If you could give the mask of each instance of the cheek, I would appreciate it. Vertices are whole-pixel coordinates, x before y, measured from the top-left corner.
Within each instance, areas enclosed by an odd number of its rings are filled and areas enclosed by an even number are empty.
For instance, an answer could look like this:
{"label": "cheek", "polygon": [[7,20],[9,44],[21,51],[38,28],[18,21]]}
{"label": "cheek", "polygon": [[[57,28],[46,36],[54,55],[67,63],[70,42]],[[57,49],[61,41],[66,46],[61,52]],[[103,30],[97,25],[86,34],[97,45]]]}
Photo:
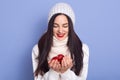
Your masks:
{"label": "cheek", "polygon": [[56,29],[53,29],[53,34],[56,33]]}
{"label": "cheek", "polygon": [[69,32],[69,29],[67,29],[69,28],[65,29],[65,31],[68,35]]}
{"label": "cheek", "polygon": [[53,32],[54,36],[57,31],[57,29],[53,29]]}

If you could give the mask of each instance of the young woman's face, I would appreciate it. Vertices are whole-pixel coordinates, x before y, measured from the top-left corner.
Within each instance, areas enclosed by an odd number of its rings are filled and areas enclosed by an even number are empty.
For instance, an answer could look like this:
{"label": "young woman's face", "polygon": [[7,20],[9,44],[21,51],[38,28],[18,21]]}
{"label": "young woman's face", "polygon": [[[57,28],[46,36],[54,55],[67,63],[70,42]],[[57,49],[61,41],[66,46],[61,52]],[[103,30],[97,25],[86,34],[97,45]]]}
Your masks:
{"label": "young woman's face", "polygon": [[64,15],[59,15],[55,18],[54,22],[53,31],[53,35],[59,40],[64,40],[68,35],[69,29],[67,17]]}

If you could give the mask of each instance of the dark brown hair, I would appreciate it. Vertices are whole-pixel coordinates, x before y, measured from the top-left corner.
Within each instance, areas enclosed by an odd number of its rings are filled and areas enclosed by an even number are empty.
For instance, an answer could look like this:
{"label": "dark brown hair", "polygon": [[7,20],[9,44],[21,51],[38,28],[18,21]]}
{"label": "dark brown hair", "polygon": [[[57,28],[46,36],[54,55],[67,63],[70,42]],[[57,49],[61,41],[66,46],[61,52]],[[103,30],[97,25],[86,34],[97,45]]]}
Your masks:
{"label": "dark brown hair", "polygon": [[59,15],[65,15],[67,17],[68,21],[69,30],[68,39],[67,45],[70,51],[72,58],[74,62],[74,64],[72,68],[70,69],[74,71],[76,75],[79,75],[83,67],[83,58],[82,43],[81,41],[75,32],[73,28],[73,24],[69,16],[66,15],[61,13],[59,13],[54,15],[53,15],[48,24],[48,28],[46,33],[43,34],[43,35],[40,39],[38,43],[39,53],[38,57],[37,58],[38,62],[38,66],[35,72],[35,76],[37,76],[39,74],[43,75],[45,73],[48,71],[49,71],[48,62],[47,63],[47,58],[52,46],[53,40],[53,25],[55,18]]}

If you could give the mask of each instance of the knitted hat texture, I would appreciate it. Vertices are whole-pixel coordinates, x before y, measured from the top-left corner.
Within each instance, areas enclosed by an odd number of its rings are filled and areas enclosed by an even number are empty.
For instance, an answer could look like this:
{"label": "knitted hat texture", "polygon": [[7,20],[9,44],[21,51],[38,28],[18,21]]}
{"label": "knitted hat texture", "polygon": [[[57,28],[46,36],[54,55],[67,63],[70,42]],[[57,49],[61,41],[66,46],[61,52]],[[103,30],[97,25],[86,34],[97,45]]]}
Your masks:
{"label": "knitted hat texture", "polygon": [[65,14],[70,17],[74,25],[75,23],[75,15],[73,10],[70,5],[69,5],[66,3],[58,3],[54,5],[50,11],[48,17],[48,23],[49,21],[54,14],[61,13]]}

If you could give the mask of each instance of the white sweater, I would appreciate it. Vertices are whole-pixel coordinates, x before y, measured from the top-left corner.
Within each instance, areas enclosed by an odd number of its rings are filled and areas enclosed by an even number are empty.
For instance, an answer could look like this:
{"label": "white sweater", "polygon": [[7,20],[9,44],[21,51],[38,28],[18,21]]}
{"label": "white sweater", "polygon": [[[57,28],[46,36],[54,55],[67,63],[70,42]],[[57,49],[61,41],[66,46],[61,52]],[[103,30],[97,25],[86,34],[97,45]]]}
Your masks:
{"label": "white sweater", "polygon": [[[61,79],[60,80],[86,80],[87,78],[88,69],[89,55],[89,49],[87,45],[85,44],[83,44],[83,47],[82,47],[84,55],[83,62],[83,68],[81,73],[78,77],[72,70],[69,69],[65,72],[61,74],[55,71],[51,69],[50,68],[48,72],[46,72],[42,77],[39,73],[38,77],[34,76],[34,80],[59,80],[59,75],[59,74],[61,75]],[[60,53],[62,53],[64,55],[69,55],[70,53],[66,45],[65,44],[67,43],[67,39],[66,39],[63,41],[58,41],[57,39],[53,38],[53,44],[54,44],[49,54],[48,59],[48,60],[52,58]],[[33,48],[32,53],[32,59],[33,67],[33,71],[34,73],[37,67],[38,63],[38,61],[36,59],[37,55],[38,57],[39,51],[37,43]]]}

